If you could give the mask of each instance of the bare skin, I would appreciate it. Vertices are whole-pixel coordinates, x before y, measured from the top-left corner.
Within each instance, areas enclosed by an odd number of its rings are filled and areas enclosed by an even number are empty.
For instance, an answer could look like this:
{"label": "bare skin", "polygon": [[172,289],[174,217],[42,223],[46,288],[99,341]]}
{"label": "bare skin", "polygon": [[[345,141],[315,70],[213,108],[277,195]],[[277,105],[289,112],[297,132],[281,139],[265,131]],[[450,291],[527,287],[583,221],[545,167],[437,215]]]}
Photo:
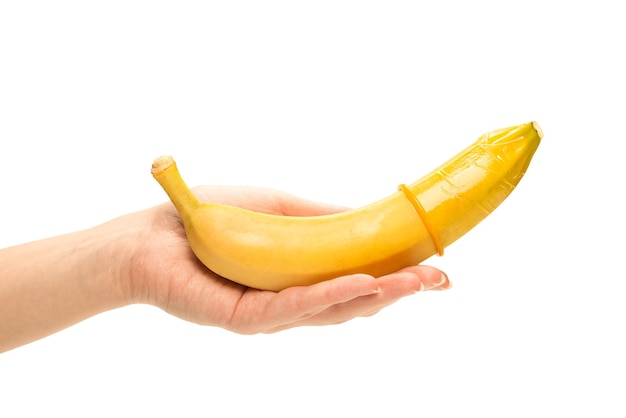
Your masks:
{"label": "bare skin", "polygon": [[[215,274],[199,263],[189,248],[181,222],[170,202],[152,208],[125,215],[89,229],[16,246],[0,250],[0,352],[7,351],[49,335],[104,311],[138,303],[154,305],[179,318],[203,325],[220,327],[241,334],[272,333],[300,326],[339,324],[357,317],[369,316],[404,297],[419,291],[448,289],[450,285],[446,274],[430,266],[413,266],[379,278],[363,274],[345,276],[310,286],[289,288],[279,292],[262,291],[238,285]],[[309,201],[275,190],[263,188],[203,186],[193,190],[201,200],[228,204],[261,212],[292,216],[318,215],[338,212],[344,208]]]}

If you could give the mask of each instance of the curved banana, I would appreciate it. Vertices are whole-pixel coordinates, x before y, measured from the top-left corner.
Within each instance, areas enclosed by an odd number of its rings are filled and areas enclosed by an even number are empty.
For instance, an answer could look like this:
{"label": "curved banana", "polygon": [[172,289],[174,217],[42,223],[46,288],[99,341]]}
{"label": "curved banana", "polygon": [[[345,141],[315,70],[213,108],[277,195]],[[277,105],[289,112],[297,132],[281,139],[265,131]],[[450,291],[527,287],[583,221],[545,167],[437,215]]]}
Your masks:
{"label": "curved banana", "polygon": [[330,215],[306,217],[294,217],[270,215],[215,203],[201,203],[183,181],[172,157],[160,157],[153,163],[152,173],[171,199],[182,219],[190,246],[200,261],[217,274],[248,287],[277,291],[292,286],[306,285],[353,273],[366,273],[379,276],[419,263],[435,254],[442,255],[445,248],[470,230],[494,210],[511,192],[522,178],[543,135],[537,123],[532,122],[486,133],[466,149],[421,179],[409,185],[400,185],[398,192],[362,208]]}

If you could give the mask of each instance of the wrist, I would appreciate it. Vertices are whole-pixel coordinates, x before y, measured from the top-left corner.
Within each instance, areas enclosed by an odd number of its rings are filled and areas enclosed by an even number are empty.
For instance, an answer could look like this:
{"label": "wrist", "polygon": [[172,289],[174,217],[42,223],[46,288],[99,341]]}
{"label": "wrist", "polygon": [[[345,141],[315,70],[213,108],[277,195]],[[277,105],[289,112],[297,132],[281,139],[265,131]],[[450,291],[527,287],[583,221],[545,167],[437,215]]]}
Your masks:
{"label": "wrist", "polygon": [[100,278],[101,292],[112,305],[122,306],[137,303],[142,303],[141,296],[142,280],[138,278],[136,263],[144,243],[148,239],[145,235],[149,233],[149,210],[126,215],[112,220],[93,228],[89,232],[97,242],[96,248],[102,259],[97,262],[101,265]]}

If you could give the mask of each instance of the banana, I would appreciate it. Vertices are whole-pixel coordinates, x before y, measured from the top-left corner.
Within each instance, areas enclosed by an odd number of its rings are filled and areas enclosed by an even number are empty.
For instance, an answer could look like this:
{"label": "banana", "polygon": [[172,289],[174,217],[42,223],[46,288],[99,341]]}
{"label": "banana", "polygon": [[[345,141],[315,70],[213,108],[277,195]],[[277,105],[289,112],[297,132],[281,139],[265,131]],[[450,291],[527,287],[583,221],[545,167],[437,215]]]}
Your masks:
{"label": "banana", "polygon": [[252,288],[277,291],[293,286],[302,286],[353,273],[366,273],[377,277],[423,261],[436,254],[443,255],[444,248],[457,240],[485,218],[509,195],[523,177],[543,135],[538,123],[532,122],[488,132],[454,157],[419,180],[409,185],[401,184],[396,192],[383,199],[361,208],[324,216],[298,217],[270,215],[216,203],[201,203],[184,182],[172,157],[160,157],[152,164],[152,174],[168,195],[182,219],[189,243],[196,257],[212,271],[233,281]]}

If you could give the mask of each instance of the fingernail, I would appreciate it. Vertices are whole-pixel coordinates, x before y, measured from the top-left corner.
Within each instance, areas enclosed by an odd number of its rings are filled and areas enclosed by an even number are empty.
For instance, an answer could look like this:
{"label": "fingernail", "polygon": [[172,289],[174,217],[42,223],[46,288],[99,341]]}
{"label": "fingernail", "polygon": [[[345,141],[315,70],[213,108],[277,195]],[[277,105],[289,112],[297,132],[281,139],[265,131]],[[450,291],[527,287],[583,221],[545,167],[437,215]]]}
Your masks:
{"label": "fingernail", "polygon": [[449,279],[448,276],[443,273],[442,274],[443,282],[436,287],[431,290],[446,290],[451,288],[452,287],[452,283]]}
{"label": "fingernail", "polygon": [[439,280],[435,281],[434,281],[428,286],[427,287],[428,290],[443,290],[449,288],[450,283],[448,278],[446,274],[442,272],[440,275]]}

